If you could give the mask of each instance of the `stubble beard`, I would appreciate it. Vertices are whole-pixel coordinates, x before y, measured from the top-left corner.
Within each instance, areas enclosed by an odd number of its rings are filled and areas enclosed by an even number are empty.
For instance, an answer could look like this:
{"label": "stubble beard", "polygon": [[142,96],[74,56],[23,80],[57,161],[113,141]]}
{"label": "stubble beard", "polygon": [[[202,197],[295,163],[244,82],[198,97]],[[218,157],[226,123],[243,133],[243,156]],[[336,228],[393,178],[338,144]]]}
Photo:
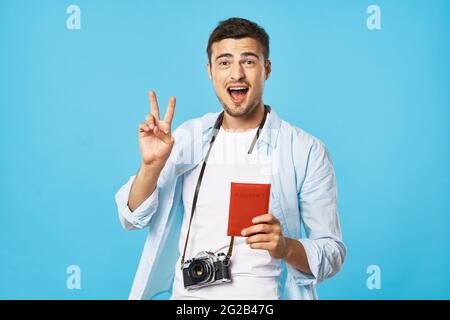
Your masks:
{"label": "stubble beard", "polygon": [[219,100],[223,107],[225,112],[229,115],[236,118],[240,118],[240,117],[244,118],[248,117],[254,113],[261,102],[261,99],[256,99],[250,102],[249,103],[247,107],[243,109],[238,109],[238,110],[231,108],[219,98]]}

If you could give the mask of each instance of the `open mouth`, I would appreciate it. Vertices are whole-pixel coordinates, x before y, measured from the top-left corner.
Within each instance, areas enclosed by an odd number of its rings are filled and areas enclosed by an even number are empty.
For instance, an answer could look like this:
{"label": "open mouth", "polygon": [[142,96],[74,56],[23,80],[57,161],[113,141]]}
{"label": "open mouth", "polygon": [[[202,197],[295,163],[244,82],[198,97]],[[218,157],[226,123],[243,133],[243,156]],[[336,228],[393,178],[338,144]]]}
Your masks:
{"label": "open mouth", "polygon": [[246,97],[246,95],[249,90],[249,88],[245,86],[236,87],[238,86],[234,87],[229,87],[227,90],[230,96],[232,101],[236,104],[239,104],[243,102]]}

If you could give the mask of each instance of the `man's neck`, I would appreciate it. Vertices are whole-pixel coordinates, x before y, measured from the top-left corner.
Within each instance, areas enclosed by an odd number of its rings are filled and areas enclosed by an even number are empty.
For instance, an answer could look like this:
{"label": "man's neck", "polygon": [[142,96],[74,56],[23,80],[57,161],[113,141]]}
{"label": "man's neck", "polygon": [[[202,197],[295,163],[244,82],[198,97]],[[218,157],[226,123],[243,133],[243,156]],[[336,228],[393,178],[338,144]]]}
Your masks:
{"label": "man's neck", "polygon": [[233,117],[228,114],[224,111],[224,116],[222,126],[225,130],[230,131],[244,131],[256,128],[259,126],[264,116],[264,104],[260,103],[256,109],[250,114],[246,116],[238,117]]}

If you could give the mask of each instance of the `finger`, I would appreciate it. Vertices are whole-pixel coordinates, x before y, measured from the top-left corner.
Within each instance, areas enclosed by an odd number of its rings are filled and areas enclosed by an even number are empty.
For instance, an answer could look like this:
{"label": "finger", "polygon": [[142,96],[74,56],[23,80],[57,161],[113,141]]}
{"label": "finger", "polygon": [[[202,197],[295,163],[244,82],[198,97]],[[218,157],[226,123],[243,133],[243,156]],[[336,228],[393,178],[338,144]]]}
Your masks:
{"label": "finger", "polygon": [[158,126],[160,131],[167,135],[170,135],[170,125],[164,121],[157,121],[157,126]]}
{"label": "finger", "polygon": [[150,129],[147,124],[143,123],[139,125],[139,128],[138,135],[141,139],[141,137],[145,137],[151,134],[152,131]]}
{"label": "finger", "polygon": [[272,236],[269,234],[259,234],[251,236],[246,239],[246,243],[248,244],[262,242],[269,242],[272,240]]}
{"label": "finger", "polygon": [[270,233],[272,229],[272,226],[268,224],[260,224],[253,226],[243,229],[241,233],[243,237],[244,236],[249,236],[258,233]]}
{"label": "finger", "polygon": [[252,223],[256,224],[261,223],[266,223],[275,224],[279,223],[279,220],[273,215],[269,213],[268,214],[264,214],[256,217],[252,219]]}
{"label": "finger", "polygon": [[155,127],[155,123],[154,116],[152,114],[148,114],[146,118],[147,124],[151,131],[152,129],[153,131],[154,125]]}
{"label": "finger", "polygon": [[176,99],[175,97],[171,97],[169,100],[168,107],[164,118],[164,122],[169,123],[167,124],[171,125],[173,119],[175,106],[176,104]]}
{"label": "finger", "polygon": [[159,108],[156,95],[154,91],[153,90],[149,92],[150,105],[151,113],[158,121],[160,119],[159,114]]}
{"label": "finger", "polygon": [[147,124],[141,123],[139,126],[139,132],[150,132],[150,129],[148,125]]}
{"label": "finger", "polygon": [[172,136],[171,136],[169,131],[169,134],[165,134],[163,130],[162,130],[160,126],[155,125],[154,129],[153,127],[153,132],[156,137],[160,139],[164,142],[167,143],[171,143],[174,141]]}
{"label": "finger", "polygon": [[153,130],[154,135],[163,141],[165,143],[170,144],[168,143],[173,143],[174,141],[173,137],[169,134],[170,135],[165,134],[158,126],[155,126]]}
{"label": "finger", "polygon": [[275,249],[275,246],[270,242],[260,242],[258,243],[249,244],[252,249],[261,249],[271,251]]}

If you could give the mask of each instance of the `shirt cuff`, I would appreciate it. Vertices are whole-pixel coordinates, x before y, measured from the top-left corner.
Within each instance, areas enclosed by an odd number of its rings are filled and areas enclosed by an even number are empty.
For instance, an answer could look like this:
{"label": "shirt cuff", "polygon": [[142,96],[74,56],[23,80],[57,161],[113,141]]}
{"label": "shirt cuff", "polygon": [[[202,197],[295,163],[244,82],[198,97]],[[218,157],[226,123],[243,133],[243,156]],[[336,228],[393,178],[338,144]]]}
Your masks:
{"label": "shirt cuff", "polygon": [[307,257],[308,262],[312,275],[307,273],[302,272],[297,269],[291,265],[287,264],[291,270],[295,281],[298,285],[302,285],[304,286],[309,285],[313,285],[318,283],[318,278],[317,278],[319,270],[319,265],[318,252],[313,240],[309,239],[297,239],[303,246],[305,250]]}
{"label": "shirt cuff", "polygon": [[132,176],[126,184],[120,188],[120,189],[116,194],[116,203],[118,208],[119,214],[120,219],[123,225],[127,229],[141,229],[147,226],[150,221],[158,206],[158,196],[159,194],[158,187],[156,187],[152,194],[132,212],[128,206],[128,200],[132,184],[136,176]]}

